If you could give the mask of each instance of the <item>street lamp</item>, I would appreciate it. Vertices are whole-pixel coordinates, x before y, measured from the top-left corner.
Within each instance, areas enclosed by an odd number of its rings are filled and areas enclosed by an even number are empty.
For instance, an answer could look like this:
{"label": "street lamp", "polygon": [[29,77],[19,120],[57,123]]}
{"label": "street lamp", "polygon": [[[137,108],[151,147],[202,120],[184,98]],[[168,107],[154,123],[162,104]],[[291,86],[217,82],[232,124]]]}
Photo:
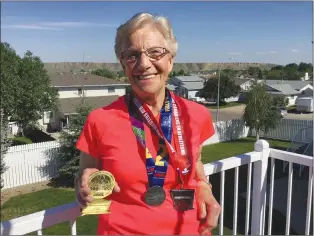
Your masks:
{"label": "street lamp", "polygon": [[[217,99],[217,103],[216,118],[216,122],[218,122],[219,105],[220,93],[220,75],[222,67],[222,65],[219,70],[218,77],[218,86]],[[233,60],[236,59],[232,57],[230,58],[229,59],[229,60]]]}

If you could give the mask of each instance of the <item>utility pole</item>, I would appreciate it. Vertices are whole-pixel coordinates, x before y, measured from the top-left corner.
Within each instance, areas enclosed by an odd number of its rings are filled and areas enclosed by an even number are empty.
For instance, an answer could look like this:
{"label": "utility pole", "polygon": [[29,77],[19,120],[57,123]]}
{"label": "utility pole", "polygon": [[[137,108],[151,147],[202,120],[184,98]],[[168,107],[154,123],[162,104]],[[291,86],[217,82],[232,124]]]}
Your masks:
{"label": "utility pole", "polygon": [[[221,66],[219,70],[218,77],[218,86],[217,90],[218,88],[217,97],[217,102],[216,117],[216,122],[220,121],[218,120],[219,116],[219,108],[220,92],[220,77],[222,66]],[[232,57],[230,58],[228,59],[231,60],[236,59]]]}

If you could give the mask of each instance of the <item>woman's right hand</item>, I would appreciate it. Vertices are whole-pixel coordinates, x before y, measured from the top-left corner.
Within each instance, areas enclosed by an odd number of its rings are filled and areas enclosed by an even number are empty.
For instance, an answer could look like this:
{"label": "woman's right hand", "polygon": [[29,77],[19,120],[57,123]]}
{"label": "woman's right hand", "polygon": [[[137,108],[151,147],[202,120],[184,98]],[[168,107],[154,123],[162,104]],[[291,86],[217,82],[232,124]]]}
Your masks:
{"label": "woman's right hand", "polygon": [[[81,208],[82,209],[86,207],[87,206],[86,202],[90,203],[93,201],[93,197],[90,194],[90,190],[87,184],[90,176],[91,175],[99,170],[95,168],[86,168],[82,173],[81,178],[78,182],[77,184],[77,188],[76,197],[77,201]],[[114,187],[113,192],[120,192],[120,187],[116,184]]]}

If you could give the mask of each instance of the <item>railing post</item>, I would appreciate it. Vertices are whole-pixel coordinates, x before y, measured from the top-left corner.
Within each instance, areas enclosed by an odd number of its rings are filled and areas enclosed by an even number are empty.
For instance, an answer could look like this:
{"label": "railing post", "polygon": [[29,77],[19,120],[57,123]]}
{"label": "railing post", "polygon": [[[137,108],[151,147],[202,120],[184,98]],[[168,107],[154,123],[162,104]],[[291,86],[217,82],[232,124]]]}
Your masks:
{"label": "railing post", "polygon": [[263,216],[265,209],[265,198],[266,194],[267,178],[266,179],[267,174],[268,158],[270,153],[269,144],[266,140],[258,140],[254,145],[254,152],[261,152],[261,160],[255,162],[253,170],[253,182],[252,201],[252,205],[251,228],[251,235],[261,235],[263,231],[262,230],[263,226],[264,228]]}

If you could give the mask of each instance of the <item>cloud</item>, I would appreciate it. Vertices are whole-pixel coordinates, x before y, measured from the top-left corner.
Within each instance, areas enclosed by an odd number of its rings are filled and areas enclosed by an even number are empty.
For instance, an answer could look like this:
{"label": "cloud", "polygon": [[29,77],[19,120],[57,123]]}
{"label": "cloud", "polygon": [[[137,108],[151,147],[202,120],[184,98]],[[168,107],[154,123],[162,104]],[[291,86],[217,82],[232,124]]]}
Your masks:
{"label": "cloud", "polygon": [[231,55],[241,55],[241,52],[229,52],[226,54]]}
{"label": "cloud", "polygon": [[276,51],[271,50],[269,51],[267,52],[273,54],[277,53],[277,51]]}
{"label": "cloud", "polygon": [[57,27],[65,27],[69,28],[80,27],[93,27],[97,26],[104,27],[117,27],[117,25],[113,24],[98,23],[92,22],[74,22],[68,21],[70,22],[42,22],[39,24],[43,25]]}
{"label": "cloud", "polygon": [[14,29],[35,30],[63,30],[73,28],[94,27],[117,27],[117,25],[113,24],[98,23],[92,22],[83,22],[67,21],[61,22],[39,22],[31,24],[7,24],[1,25],[1,28],[8,29]]}
{"label": "cloud", "polygon": [[265,52],[256,52],[256,54],[261,54],[259,55],[266,54],[266,52]]}
{"label": "cloud", "polygon": [[293,49],[290,51],[297,53],[298,51],[299,50]]}
{"label": "cloud", "polygon": [[38,25],[30,24],[15,24],[13,25],[1,25],[1,28],[6,29],[16,29],[33,30],[62,30],[64,29],[51,27],[46,27]]}

